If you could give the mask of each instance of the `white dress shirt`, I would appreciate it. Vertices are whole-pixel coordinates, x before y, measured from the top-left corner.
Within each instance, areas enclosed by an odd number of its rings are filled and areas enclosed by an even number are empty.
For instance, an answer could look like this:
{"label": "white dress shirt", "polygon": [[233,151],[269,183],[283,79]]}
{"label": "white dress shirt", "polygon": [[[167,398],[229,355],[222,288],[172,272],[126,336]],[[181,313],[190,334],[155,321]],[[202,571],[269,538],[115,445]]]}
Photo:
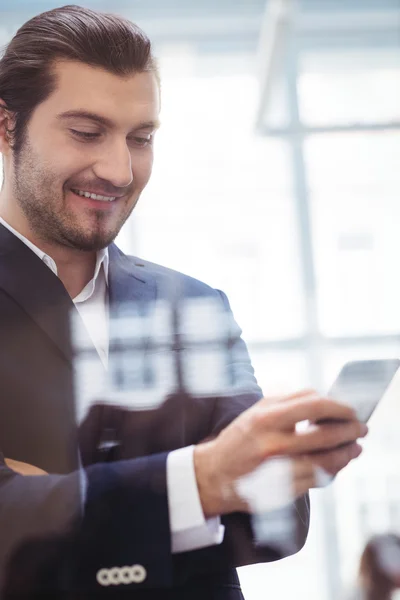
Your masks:
{"label": "white dress shirt", "polygon": [[[194,469],[193,454],[194,446],[190,446],[169,453],[167,459],[167,489],[172,549],[173,554],[222,543],[224,535],[224,529],[218,517],[206,520],[202,510]],[[95,269],[94,276],[79,294],[73,300],[75,306],[79,313],[105,369],[108,365],[109,330],[108,281],[109,257],[107,248],[98,252]],[[0,223],[16,236],[27,246],[58,276],[57,266],[54,260],[13,228],[0,217]]]}

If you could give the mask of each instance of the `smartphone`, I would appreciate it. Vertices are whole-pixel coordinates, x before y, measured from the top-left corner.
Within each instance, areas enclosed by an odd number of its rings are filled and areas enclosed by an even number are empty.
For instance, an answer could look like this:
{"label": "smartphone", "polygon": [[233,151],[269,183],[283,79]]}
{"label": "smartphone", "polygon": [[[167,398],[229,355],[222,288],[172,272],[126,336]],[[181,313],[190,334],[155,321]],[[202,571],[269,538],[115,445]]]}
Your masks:
{"label": "smartphone", "polygon": [[333,399],[349,405],[355,409],[358,418],[362,423],[367,423],[390,384],[400,366],[400,359],[384,359],[355,361],[345,364],[329,391],[327,396]]}

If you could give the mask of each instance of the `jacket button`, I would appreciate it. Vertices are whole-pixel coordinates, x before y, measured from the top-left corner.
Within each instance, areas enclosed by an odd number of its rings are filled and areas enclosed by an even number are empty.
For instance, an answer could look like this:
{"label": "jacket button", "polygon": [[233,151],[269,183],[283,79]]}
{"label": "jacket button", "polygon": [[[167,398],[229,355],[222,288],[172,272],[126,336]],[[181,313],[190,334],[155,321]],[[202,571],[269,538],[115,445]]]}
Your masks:
{"label": "jacket button", "polygon": [[147,575],[146,569],[142,565],[136,564],[137,565],[118,567],[113,567],[109,569],[105,568],[98,571],[96,575],[96,579],[99,584],[104,587],[121,585],[127,585],[133,583],[141,583],[146,579]]}
{"label": "jacket button", "polygon": [[144,581],[146,579],[147,575],[146,569],[141,565],[134,565],[131,569],[131,576],[133,580],[134,583],[140,583]]}

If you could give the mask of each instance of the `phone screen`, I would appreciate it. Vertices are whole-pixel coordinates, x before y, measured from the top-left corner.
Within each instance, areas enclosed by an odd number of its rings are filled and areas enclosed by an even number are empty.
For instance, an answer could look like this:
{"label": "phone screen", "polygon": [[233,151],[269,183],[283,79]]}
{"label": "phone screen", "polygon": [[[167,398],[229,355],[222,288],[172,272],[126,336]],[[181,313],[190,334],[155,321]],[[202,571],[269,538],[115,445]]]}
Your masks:
{"label": "phone screen", "polygon": [[328,393],[328,396],[335,400],[352,406],[355,410],[360,421],[366,423],[369,419],[389,386],[400,365],[400,359],[381,359],[377,360],[356,361],[347,363],[343,368]]}

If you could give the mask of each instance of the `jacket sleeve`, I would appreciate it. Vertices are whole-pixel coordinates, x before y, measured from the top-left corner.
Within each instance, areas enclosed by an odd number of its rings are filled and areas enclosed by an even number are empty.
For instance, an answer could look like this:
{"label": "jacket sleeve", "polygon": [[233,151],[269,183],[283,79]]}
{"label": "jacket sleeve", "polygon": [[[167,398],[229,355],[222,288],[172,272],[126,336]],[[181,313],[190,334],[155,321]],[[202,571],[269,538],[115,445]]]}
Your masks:
{"label": "jacket sleeve", "polygon": [[[307,539],[310,521],[310,500],[307,494],[281,510],[252,519],[246,515],[238,514],[226,516],[223,521],[227,529],[225,543],[229,548],[228,553],[232,555],[237,566],[259,562],[265,562],[282,558],[298,552],[304,545]],[[216,432],[222,429],[239,414],[263,397],[263,393],[256,380],[247,347],[241,336],[242,332],[235,320],[230,307],[228,299],[224,293],[219,291],[226,310],[231,316],[232,359],[235,376],[235,382],[238,393],[235,402],[231,403],[229,409],[225,400],[220,399],[214,412],[214,425]],[[263,543],[262,527],[268,527],[268,523],[271,529],[275,528],[276,533],[275,542],[273,534],[268,536],[269,543]]]}
{"label": "jacket sleeve", "polygon": [[[0,466],[0,585],[5,597],[21,594],[36,594],[76,590],[84,595],[95,591],[105,593],[107,588],[97,581],[99,569],[125,566],[140,565],[145,576],[142,582],[128,584],[123,588],[169,587],[172,582],[172,568],[166,484],[166,453],[132,460],[93,465],[81,472],[68,475],[21,476],[8,469],[3,462]],[[82,506],[82,472],[87,479],[85,506]]]}
{"label": "jacket sleeve", "polygon": [[[175,560],[179,566],[178,572],[194,575],[200,571],[216,570],[278,560],[298,552],[305,544],[309,530],[310,518],[310,504],[308,494],[281,509],[255,518],[243,513],[226,514],[221,520],[225,527],[225,536],[222,545],[190,552],[177,556]],[[246,345],[241,336],[241,331],[232,314],[227,297],[223,292],[218,292],[230,317],[231,336],[231,368],[234,375],[234,394],[216,399],[208,435],[215,436],[241,413],[263,397],[262,391],[257,383]]]}

